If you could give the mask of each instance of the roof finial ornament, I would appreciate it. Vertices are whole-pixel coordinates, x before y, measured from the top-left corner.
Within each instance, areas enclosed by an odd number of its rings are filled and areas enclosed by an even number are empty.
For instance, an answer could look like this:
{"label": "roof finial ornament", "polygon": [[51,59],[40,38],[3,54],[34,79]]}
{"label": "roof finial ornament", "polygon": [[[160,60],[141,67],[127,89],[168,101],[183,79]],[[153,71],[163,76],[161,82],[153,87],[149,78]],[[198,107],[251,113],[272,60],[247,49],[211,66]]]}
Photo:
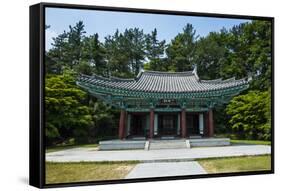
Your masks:
{"label": "roof finial ornament", "polygon": [[248,73],[247,80],[247,82],[249,82],[253,80],[253,76],[252,78],[253,75],[250,73]]}
{"label": "roof finial ornament", "polygon": [[197,75],[197,64],[195,64],[193,65],[193,69],[192,73],[196,75]]}
{"label": "roof finial ornament", "polygon": [[197,70],[197,64],[194,64],[193,66],[194,68],[192,72],[192,75],[193,73],[196,78],[198,82],[199,80],[200,82],[200,78],[198,77]]}

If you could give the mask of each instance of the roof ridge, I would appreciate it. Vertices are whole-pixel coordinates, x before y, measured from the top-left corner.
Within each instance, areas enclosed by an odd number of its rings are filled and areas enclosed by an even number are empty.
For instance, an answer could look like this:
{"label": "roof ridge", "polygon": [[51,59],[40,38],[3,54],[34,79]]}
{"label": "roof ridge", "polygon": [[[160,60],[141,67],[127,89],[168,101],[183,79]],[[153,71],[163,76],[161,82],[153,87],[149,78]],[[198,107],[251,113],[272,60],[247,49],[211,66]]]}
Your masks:
{"label": "roof ridge", "polygon": [[148,74],[155,75],[176,75],[174,76],[179,75],[186,75],[190,76],[195,75],[193,72],[193,71],[175,72],[171,72],[159,71],[142,71],[144,72],[140,72],[140,73],[137,78],[139,78],[142,74],[146,74],[150,75]]}
{"label": "roof ridge", "polygon": [[146,71],[140,71],[136,77],[134,78],[122,78],[113,76],[107,77],[106,77],[99,75],[95,74],[95,73],[90,76],[91,75],[80,74],[81,76],[91,78],[97,78],[109,81],[115,80],[122,81],[134,81],[139,80],[142,75],[145,74],[159,74],[176,75],[178,74],[183,75],[185,74],[189,76],[195,75],[196,77],[196,74],[194,74],[194,71],[175,72],[156,71],[148,70]]}
{"label": "roof ridge", "polygon": [[161,75],[161,73],[176,74],[191,73],[193,72],[193,70],[187,71],[178,72],[164,71],[158,71],[150,70],[146,70],[142,72],[145,73],[160,73]]}

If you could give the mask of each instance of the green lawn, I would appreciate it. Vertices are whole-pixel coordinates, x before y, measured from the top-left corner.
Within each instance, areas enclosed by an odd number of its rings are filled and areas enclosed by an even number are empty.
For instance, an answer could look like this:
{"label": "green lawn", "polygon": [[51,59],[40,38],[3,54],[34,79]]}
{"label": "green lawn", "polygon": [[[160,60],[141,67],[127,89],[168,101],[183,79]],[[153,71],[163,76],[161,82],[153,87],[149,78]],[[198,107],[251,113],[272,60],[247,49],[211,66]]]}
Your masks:
{"label": "green lawn", "polygon": [[[136,161],[123,161],[119,162],[46,162],[46,184],[62,183],[75,182],[88,181],[107,180],[122,179],[140,162]],[[202,159],[197,160],[203,168],[209,173],[216,173],[239,172],[250,171],[271,170],[271,155],[263,155],[261,156],[255,156],[233,157],[224,158]]]}
{"label": "green lawn", "polygon": [[248,144],[263,145],[271,145],[271,141],[254,140],[235,140],[231,139],[231,144]]}
{"label": "green lawn", "polygon": [[59,151],[69,149],[82,147],[83,148],[92,148],[94,149],[98,147],[98,144],[84,144],[76,145],[70,144],[72,145],[61,145],[49,147],[47,147],[46,152],[47,153]]}
{"label": "green lawn", "polygon": [[260,156],[253,156],[237,157],[206,159],[202,159],[198,160],[198,161],[203,168],[209,173],[217,173],[236,172],[251,171],[270,170],[271,168],[271,156],[269,155],[264,155]]}
{"label": "green lawn", "polygon": [[46,184],[60,183],[75,182],[87,181],[106,180],[123,179],[133,168],[139,162],[135,161],[128,162],[70,162],[66,163],[50,162],[46,162]]}

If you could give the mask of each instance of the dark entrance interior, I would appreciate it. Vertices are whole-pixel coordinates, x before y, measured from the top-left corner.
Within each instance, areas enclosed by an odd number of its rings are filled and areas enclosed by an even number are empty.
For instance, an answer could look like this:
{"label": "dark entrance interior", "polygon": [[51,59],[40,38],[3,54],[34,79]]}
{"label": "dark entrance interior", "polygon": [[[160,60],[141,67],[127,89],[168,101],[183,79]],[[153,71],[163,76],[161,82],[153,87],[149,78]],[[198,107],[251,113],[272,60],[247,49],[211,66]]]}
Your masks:
{"label": "dark entrance interior", "polygon": [[199,115],[197,114],[188,114],[187,113],[186,118],[187,131],[189,135],[198,135],[200,134],[199,129]]}
{"label": "dark entrance interior", "polygon": [[131,130],[130,134],[134,136],[143,136],[145,135],[146,119],[146,115],[144,114],[133,114],[131,120],[131,127],[130,132]]}
{"label": "dark entrance interior", "polygon": [[158,117],[158,129],[159,135],[176,135],[177,125],[177,115],[175,114],[159,114]]}

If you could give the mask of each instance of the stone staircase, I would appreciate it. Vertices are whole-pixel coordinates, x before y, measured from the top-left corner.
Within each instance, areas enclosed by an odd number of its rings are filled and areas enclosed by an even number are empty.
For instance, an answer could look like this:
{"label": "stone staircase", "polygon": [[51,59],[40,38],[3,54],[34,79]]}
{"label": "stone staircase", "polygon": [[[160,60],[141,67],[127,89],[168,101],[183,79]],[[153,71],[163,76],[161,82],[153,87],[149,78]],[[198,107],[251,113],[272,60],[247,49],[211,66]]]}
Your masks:
{"label": "stone staircase", "polygon": [[190,145],[188,140],[152,140],[150,141],[149,142],[149,150],[168,149],[177,149],[190,148]]}

